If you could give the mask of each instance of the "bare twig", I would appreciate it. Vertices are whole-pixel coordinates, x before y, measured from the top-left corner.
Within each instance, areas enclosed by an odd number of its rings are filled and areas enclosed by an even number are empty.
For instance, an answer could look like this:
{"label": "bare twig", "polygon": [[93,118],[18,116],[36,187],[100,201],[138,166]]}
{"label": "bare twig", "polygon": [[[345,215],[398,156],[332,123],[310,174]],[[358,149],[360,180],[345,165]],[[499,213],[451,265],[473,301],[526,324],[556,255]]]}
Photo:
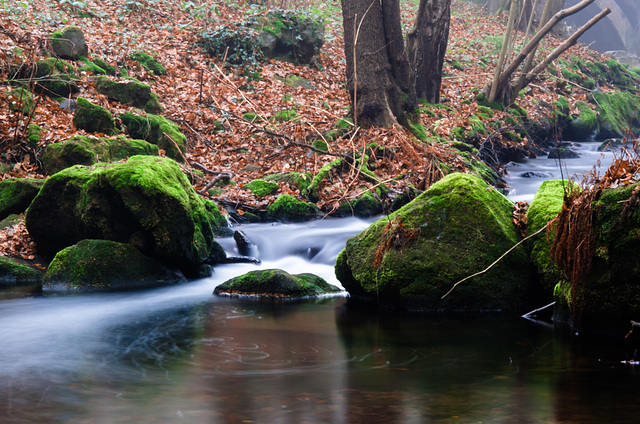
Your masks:
{"label": "bare twig", "polygon": [[520,245],[529,239],[537,235],[547,228],[547,227],[550,224],[548,223],[534,233],[526,237],[517,243],[513,246],[497,259],[493,263],[483,270],[473,274],[466,277],[454,284],[451,288],[446,294],[441,297],[441,300],[447,296],[460,284],[472,278],[485,273],[493,267],[497,263],[501,260],[508,254]]}

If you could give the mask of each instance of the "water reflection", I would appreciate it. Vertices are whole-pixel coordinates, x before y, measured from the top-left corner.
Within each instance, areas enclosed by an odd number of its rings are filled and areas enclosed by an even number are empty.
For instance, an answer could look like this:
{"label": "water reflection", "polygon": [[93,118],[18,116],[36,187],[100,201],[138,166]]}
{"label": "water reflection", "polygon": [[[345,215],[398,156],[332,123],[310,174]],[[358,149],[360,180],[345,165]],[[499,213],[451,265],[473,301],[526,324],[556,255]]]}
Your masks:
{"label": "water reflection", "polygon": [[[348,308],[345,299],[326,299],[315,302],[283,303],[259,303],[211,296],[209,287],[187,286],[194,293],[191,297],[174,288],[135,294],[21,299],[4,302],[0,314],[0,422],[74,423],[157,422],[220,423],[264,422],[273,423],[463,423],[479,422],[558,423],[633,422],[640,411],[636,405],[640,379],[633,367],[619,362],[633,355],[633,346],[557,336],[553,330],[518,319],[490,316],[456,318],[393,315]],[[32,303],[28,318],[16,312],[27,310],[25,303]]]}

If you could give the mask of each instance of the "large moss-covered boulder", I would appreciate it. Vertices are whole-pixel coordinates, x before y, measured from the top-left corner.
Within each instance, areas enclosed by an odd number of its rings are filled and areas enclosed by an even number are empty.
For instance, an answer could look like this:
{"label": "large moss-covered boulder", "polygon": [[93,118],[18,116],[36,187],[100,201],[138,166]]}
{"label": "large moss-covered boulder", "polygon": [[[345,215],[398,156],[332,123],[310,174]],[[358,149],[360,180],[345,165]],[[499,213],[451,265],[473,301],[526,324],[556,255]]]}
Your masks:
{"label": "large moss-covered boulder", "polygon": [[11,214],[19,214],[25,211],[32,201],[37,195],[45,180],[29,178],[22,179],[18,178],[11,178],[0,182],[0,220],[4,219]]}
{"label": "large moss-covered boulder", "polygon": [[[527,234],[532,235],[544,227],[559,214],[562,208],[565,189],[577,189],[576,185],[572,182],[564,180],[549,180],[542,183],[535,195],[527,212]],[[555,227],[550,226],[531,240],[531,259],[538,272],[545,297],[551,298],[555,286],[561,278],[554,260],[550,257],[550,250],[555,238]]]}
{"label": "large moss-covered boulder", "polygon": [[272,221],[287,222],[301,222],[311,220],[317,218],[320,212],[316,205],[312,203],[299,200],[292,196],[287,194],[280,194],[274,202],[269,205],[267,209],[267,218]]}
{"label": "large moss-covered boulder", "polygon": [[166,151],[167,156],[180,161],[184,161],[184,154],[186,150],[186,137],[181,131],[178,125],[162,116],[150,114],[146,116],[139,115],[129,112],[120,116],[120,120],[126,128],[131,137],[145,140]]}
{"label": "large moss-covered boulder", "polygon": [[157,114],[162,112],[162,107],[160,104],[157,94],[152,91],[149,85],[134,80],[130,80],[125,82],[117,82],[105,76],[96,76],[94,79],[94,86],[98,92],[117,102],[142,109],[147,112]]}
{"label": "large moss-covered boulder", "polygon": [[51,256],[59,251],[84,239],[103,239],[133,244],[146,255],[177,266],[187,274],[206,260],[221,260],[224,254],[213,238],[226,230],[226,221],[217,207],[199,197],[176,162],[166,158],[147,156],[133,156],[123,163],[107,164],[101,163],[90,166],[75,166],[59,172],[49,178],[26,212],[26,225],[40,252]]}
{"label": "large moss-covered boulder", "polygon": [[597,137],[601,139],[612,138],[622,138],[628,135],[626,130],[630,127],[633,134],[640,134],[640,114],[637,113],[638,97],[633,93],[626,91],[607,93],[600,91],[593,91],[590,99],[596,106],[596,111],[598,114],[598,122],[600,131]]}
{"label": "large moss-covered boulder", "polygon": [[523,246],[518,247],[485,273],[470,279],[459,285],[445,298],[441,299],[457,282],[486,268],[518,242],[519,237],[512,222],[513,204],[476,175],[454,173],[445,177],[411,202],[390,215],[377,221],[364,231],[348,240],[345,248],[337,258],[336,275],[348,292],[354,297],[368,299],[381,305],[412,310],[444,310],[459,311],[497,310],[522,311],[533,302],[527,253]]}
{"label": "large moss-covered boulder", "polygon": [[44,278],[44,288],[67,289],[86,291],[121,290],[147,288],[178,283],[184,281],[184,276],[178,271],[167,268],[157,260],[146,256],[129,244],[105,240],[91,240],[87,239],[58,252],[48,268]]}
{"label": "large moss-covered boulder", "polygon": [[83,31],[78,26],[68,26],[61,31],[57,31],[51,34],[51,39],[50,44],[55,54],[60,58],[76,60],[81,57],[86,57],[88,54],[88,46],[85,39]]}
{"label": "large moss-covered boulder", "polygon": [[30,286],[42,283],[43,276],[43,272],[21,263],[17,260],[2,256],[0,256],[0,289],[22,286]]}
{"label": "large moss-covered boulder", "polygon": [[93,104],[87,100],[81,97],[77,98],[77,104],[73,119],[73,123],[77,129],[82,129],[91,133],[101,133],[109,135],[116,134],[115,121],[111,113],[105,108],[99,105]]}
{"label": "large moss-covered boulder", "polygon": [[554,312],[557,321],[564,321],[583,331],[609,329],[613,327],[628,328],[630,320],[637,320],[640,315],[640,252],[640,182],[632,185],[603,190],[593,204],[594,254],[590,273],[581,284],[572,286],[567,283],[560,283],[555,289],[556,305]]}
{"label": "large moss-covered boulder", "polygon": [[596,133],[599,128],[598,121],[598,117],[593,109],[588,103],[581,101],[577,101],[575,105],[580,113],[569,123],[567,128],[563,133],[563,137],[567,140],[580,141],[585,140]]}
{"label": "large moss-covered boulder", "polygon": [[338,287],[327,283],[324,279],[313,274],[307,273],[292,275],[285,271],[278,269],[268,269],[266,270],[256,270],[229,280],[220,285],[215,288],[214,294],[221,295],[244,296],[253,296],[269,298],[290,298],[313,297],[325,294],[336,293],[342,291]]}
{"label": "large moss-covered boulder", "polygon": [[91,165],[97,162],[107,162],[120,160],[137,155],[143,155],[158,156],[158,147],[143,140],[135,140],[119,137],[115,139],[77,136],[70,139],[50,144],[44,149],[41,160],[45,171],[49,174],[53,174],[74,165]]}

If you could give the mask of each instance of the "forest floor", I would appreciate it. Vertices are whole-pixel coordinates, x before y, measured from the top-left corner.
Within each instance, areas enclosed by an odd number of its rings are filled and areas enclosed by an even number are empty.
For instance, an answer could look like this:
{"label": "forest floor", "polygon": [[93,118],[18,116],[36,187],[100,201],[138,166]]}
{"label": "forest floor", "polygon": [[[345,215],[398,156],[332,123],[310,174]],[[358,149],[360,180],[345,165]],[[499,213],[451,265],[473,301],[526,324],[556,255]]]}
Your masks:
{"label": "forest floor", "polygon": [[[365,179],[355,166],[335,171],[320,190],[317,205],[328,214],[343,201],[353,199],[381,182],[389,187],[392,194],[401,193],[411,186],[424,189],[451,170],[466,171],[467,164],[449,141],[454,142],[452,131],[455,127],[471,128],[470,118],[478,112],[477,93],[492,76],[506,25],[506,15],[486,16],[479,6],[459,0],[453,0],[450,37],[441,92],[442,104],[429,107],[433,113],[423,112],[421,118],[429,138],[425,141],[418,140],[403,127],[352,129],[330,143],[327,153],[314,152],[308,146],[335,128],[337,122],[348,115],[349,99],[345,87],[345,65],[340,2],[315,0],[299,1],[294,8],[301,14],[324,19],[326,23],[326,40],[319,55],[308,66],[267,59],[255,69],[257,80],[245,76],[241,68],[223,63],[221,59],[209,56],[198,42],[202,32],[247,19],[249,15],[266,13],[265,9],[242,1],[117,0],[108,2],[96,0],[67,0],[40,2],[31,1],[5,3],[0,12],[0,60],[5,63],[0,74],[0,160],[11,165],[11,170],[0,175],[0,179],[15,177],[45,178],[37,160],[45,145],[85,133],[73,126],[71,112],[60,107],[57,100],[39,96],[35,113],[29,118],[10,111],[6,94],[10,87],[6,65],[20,61],[30,63],[45,57],[51,33],[68,25],[76,25],[83,29],[92,57],[99,57],[111,64],[128,70],[130,76],[148,84],[160,97],[164,116],[179,124],[187,138],[188,148],[184,167],[231,173],[233,183],[216,192],[211,198],[226,205],[234,204],[239,215],[246,210],[263,209],[281,193],[300,196],[296,189],[283,182],[276,194],[256,198],[244,185],[266,175],[296,171],[317,174],[321,168],[343,154],[360,150],[373,142],[395,153],[393,157],[379,157],[370,167],[379,179],[378,183]],[[567,91],[567,81],[542,75],[517,101],[531,119],[549,116],[549,107],[560,96],[568,97],[572,108],[575,101],[584,99],[588,91],[577,86]],[[23,222],[0,231],[0,254],[29,257],[34,251]],[[117,116],[131,109],[98,94],[91,82],[92,76],[78,68],[80,92],[76,94],[104,106]],[[282,110],[294,108],[300,118],[286,122],[270,122],[268,127],[247,122],[241,117],[248,111],[268,118]],[[130,54],[142,50],[153,55],[167,70],[167,76],[157,76],[146,71],[130,58]],[[38,148],[30,148],[21,138],[28,119],[44,129]],[[580,44],[567,53],[588,60],[603,61],[599,54]],[[406,29],[411,27],[418,0],[402,2]],[[313,88],[294,88],[282,82],[290,75],[305,77]],[[561,38],[549,37],[541,44],[541,53],[549,52],[561,42]],[[485,120],[505,122],[509,113],[497,111]],[[529,140],[510,141],[497,134],[496,143],[527,145]],[[213,177],[206,175],[194,184],[198,190]]]}

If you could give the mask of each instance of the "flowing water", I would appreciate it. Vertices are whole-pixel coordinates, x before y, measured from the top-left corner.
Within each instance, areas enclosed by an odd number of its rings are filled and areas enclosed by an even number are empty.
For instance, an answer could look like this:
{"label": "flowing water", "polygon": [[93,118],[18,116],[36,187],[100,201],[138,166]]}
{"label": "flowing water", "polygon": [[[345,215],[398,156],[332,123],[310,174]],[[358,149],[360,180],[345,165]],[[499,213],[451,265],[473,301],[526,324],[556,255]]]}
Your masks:
{"label": "flowing water", "polygon": [[[249,263],[217,266],[213,277],[174,286],[138,292],[86,294],[3,295],[0,301],[0,423],[437,423],[635,423],[639,414],[640,375],[636,366],[621,362],[634,358],[633,348],[615,340],[604,343],[556,334],[551,326],[503,316],[451,317],[403,316],[366,311],[351,307],[344,295],[297,302],[259,302],[255,300],[212,296],[215,285],[258,267]],[[333,270],[334,259],[349,237],[361,231],[371,222],[354,219],[326,220],[294,225],[244,225],[240,227],[256,245],[252,254],[262,259],[261,268],[282,268],[292,273],[312,272],[337,285]],[[220,241],[231,255],[236,246],[231,238]]]}

